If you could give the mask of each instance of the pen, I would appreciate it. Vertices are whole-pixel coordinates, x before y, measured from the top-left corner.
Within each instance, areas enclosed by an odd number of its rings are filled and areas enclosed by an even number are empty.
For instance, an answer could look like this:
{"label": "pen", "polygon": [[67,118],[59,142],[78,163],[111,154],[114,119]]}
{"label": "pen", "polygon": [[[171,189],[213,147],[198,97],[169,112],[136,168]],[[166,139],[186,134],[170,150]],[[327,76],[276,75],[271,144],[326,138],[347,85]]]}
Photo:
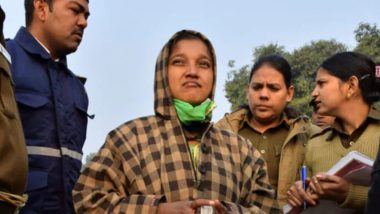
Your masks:
{"label": "pen", "polygon": [[[306,165],[303,165],[301,169],[301,179],[303,187],[303,188],[306,192],[306,181],[307,173],[307,169]],[[303,208],[305,209],[307,208],[307,204],[304,200],[303,204]]]}

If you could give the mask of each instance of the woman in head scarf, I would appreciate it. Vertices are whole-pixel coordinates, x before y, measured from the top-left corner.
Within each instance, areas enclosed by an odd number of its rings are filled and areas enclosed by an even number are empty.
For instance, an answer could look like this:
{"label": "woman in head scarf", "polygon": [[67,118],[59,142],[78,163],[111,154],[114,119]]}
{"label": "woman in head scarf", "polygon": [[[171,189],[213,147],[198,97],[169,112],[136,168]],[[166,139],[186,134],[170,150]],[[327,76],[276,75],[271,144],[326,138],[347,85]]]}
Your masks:
{"label": "woman in head scarf", "polygon": [[203,206],[210,207],[219,213],[235,212],[268,213],[280,212],[273,198],[275,193],[269,184],[266,165],[259,152],[242,138],[232,133],[215,128],[210,121],[212,111],[215,105],[213,100],[216,80],[216,61],[213,47],[208,39],[198,32],[184,30],[175,34],[163,48],[157,60],[155,78],[155,115],[134,119],[110,132],[103,147],[84,170],[73,191],[75,207],[78,213],[94,212],[107,213],[194,213]]}

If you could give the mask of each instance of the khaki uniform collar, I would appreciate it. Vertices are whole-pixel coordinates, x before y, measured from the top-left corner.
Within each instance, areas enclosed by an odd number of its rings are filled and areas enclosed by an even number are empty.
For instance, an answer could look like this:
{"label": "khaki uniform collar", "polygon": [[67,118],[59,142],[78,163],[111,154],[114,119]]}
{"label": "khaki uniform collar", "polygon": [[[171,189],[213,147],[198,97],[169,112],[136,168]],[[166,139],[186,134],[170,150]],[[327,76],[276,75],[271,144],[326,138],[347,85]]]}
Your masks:
{"label": "khaki uniform collar", "polygon": [[[291,126],[291,122],[295,122],[289,119],[288,118],[284,112],[283,112],[281,116],[281,119],[279,123],[275,126],[268,129],[268,130],[282,126],[283,126],[288,130],[289,130]],[[250,120],[252,117],[252,115],[250,111],[247,111],[241,124],[240,123],[239,131],[245,124],[247,125],[253,129],[253,130],[258,131],[250,124]]]}
{"label": "khaki uniform collar", "polygon": [[[341,120],[337,118],[333,124],[325,129],[324,130],[330,129],[332,130],[330,134],[326,136],[326,141],[331,141],[334,137],[335,136],[340,133],[343,134],[348,135],[343,129],[342,125],[341,124]],[[358,129],[362,126],[371,122],[372,121],[380,121],[380,111],[374,107],[373,106],[371,107],[366,119],[358,128]]]}

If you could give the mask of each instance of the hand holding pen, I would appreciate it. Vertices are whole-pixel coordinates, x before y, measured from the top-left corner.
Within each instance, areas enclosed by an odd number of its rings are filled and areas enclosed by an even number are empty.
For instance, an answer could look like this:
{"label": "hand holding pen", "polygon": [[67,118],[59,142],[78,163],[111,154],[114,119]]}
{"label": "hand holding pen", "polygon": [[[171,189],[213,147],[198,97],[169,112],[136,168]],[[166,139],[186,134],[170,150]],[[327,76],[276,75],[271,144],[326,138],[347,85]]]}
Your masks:
{"label": "hand holding pen", "polygon": [[302,167],[300,173],[301,180],[297,181],[292,185],[287,193],[287,197],[289,204],[293,206],[294,207],[303,207],[306,203],[310,205],[314,206],[318,203],[315,202],[318,200],[318,195],[311,193],[309,188],[307,188],[307,184],[311,181],[310,180],[306,175],[306,171],[308,170],[304,166],[302,170]]}
{"label": "hand holding pen", "polygon": [[[307,169],[306,165],[303,165],[301,168],[301,178],[303,190],[306,192],[307,188],[306,177],[307,179]],[[303,209],[306,209],[307,207],[307,203],[304,199],[303,204]]]}

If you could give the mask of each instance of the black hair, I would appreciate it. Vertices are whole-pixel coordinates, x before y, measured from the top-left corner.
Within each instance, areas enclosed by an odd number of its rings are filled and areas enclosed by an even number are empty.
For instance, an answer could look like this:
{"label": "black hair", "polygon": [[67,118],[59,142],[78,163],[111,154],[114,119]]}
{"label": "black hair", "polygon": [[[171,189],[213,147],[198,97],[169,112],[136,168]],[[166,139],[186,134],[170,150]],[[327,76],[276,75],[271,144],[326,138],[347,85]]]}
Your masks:
{"label": "black hair", "polygon": [[252,68],[250,73],[249,80],[250,82],[252,77],[257,70],[264,65],[267,65],[275,69],[280,73],[281,73],[285,81],[286,86],[289,87],[291,84],[292,78],[291,67],[287,60],[283,57],[279,55],[275,54],[273,55],[268,55],[260,57],[254,64]]}
{"label": "black hair", "polygon": [[355,52],[341,52],[343,53],[338,53],[328,58],[322,63],[320,67],[328,71],[332,75],[342,80],[343,81],[347,81],[350,77],[354,76],[359,79],[359,86],[361,90],[361,94],[365,102],[370,105],[380,99],[379,86],[379,81],[376,77],[376,65],[371,58],[363,54]]}
{"label": "black hair", "polygon": [[[34,0],[26,0],[24,1],[25,15],[25,25],[28,26],[32,23],[34,10]],[[45,0],[45,1],[48,5],[49,6],[49,10],[52,11],[53,0]]]}
{"label": "black hair", "polygon": [[[26,0],[24,1],[25,15],[25,24],[27,27],[31,24],[33,20],[34,6],[34,0]],[[52,11],[53,9],[53,0],[43,0],[48,4],[49,8],[49,11]],[[88,2],[89,2],[89,0],[85,0]]]}

